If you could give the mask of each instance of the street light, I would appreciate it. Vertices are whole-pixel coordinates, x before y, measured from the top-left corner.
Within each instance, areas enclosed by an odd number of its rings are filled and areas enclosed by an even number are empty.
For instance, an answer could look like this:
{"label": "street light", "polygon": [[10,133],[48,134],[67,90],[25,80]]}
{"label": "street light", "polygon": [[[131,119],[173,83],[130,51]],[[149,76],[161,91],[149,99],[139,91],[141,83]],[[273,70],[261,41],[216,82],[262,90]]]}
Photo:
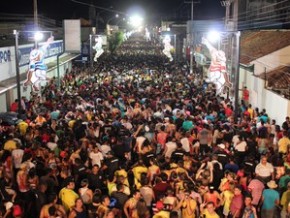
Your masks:
{"label": "street light", "polygon": [[130,17],[129,20],[130,23],[133,27],[137,28],[135,27],[139,27],[141,26],[143,22],[143,18],[138,15],[134,15]]}
{"label": "street light", "polygon": [[17,91],[18,105],[18,114],[21,114],[22,111],[21,110],[22,105],[21,104],[21,89],[20,78],[19,59],[18,53],[19,45],[19,41],[18,43],[20,33],[34,33],[34,37],[35,45],[37,45],[37,42],[41,40],[43,37],[43,33],[50,33],[50,36],[52,36],[52,31],[23,31],[13,30],[13,33],[15,37],[15,56],[16,74]]}

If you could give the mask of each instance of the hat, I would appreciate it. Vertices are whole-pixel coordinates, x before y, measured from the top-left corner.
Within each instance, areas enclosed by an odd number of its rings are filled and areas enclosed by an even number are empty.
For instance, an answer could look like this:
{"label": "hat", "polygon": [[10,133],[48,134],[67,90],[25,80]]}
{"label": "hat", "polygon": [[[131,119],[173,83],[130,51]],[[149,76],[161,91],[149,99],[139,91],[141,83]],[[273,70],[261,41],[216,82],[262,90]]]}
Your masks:
{"label": "hat", "polygon": [[278,186],[274,180],[272,180],[268,182],[267,185],[270,189],[274,189],[278,187]]}
{"label": "hat", "polygon": [[222,149],[225,149],[225,144],[218,144],[218,147]]}
{"label": "hat", "polygon": [[5,203],[5,207],[6,211],[10,210],[13,206],[13,203],[9,201],[10,202]]}

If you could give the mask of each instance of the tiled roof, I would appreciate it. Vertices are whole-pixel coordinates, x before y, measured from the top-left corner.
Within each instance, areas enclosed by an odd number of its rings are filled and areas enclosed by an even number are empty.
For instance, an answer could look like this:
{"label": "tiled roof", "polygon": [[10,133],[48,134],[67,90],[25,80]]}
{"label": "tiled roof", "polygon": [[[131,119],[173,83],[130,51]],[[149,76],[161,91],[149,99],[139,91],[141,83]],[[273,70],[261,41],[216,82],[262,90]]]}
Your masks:
{"label": "tiled roof", "polygon": [[268,31],[243,31],[241,35],[240,58],[240,63],[245,64],[249,64],[250,62],[267,55],[273,52],[283,48],[290,45],[290,31],[272,31],[266,30]]}

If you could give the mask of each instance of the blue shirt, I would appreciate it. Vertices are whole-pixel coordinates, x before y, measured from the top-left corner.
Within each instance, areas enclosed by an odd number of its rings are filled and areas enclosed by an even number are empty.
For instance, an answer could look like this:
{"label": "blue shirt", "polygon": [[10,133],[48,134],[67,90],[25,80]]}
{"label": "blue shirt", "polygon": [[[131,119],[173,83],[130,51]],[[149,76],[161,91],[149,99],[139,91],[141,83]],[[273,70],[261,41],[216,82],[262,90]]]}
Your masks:
{"label": "blue shirt", "polygon": [[263,192],[262,197],[263,195],[264,201],[262,207],[262,209],[269,210],[274,209],[275,207],[275,201],[278,200],[279,200],[279,194],[276,190],[270,189],[265,189]]}

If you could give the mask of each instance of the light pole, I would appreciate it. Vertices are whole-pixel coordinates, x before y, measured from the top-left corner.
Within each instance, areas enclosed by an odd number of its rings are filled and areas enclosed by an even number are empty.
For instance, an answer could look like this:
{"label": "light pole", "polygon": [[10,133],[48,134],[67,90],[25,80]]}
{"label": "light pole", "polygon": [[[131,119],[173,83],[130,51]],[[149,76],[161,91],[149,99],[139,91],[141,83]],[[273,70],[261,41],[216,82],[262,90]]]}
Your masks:
{"label": "light pole", "polygon": [[13,33],[15,36],[15,56],[16,70],[16,74],[17,90],[18,106],[18,114],[20,115],[22,112],[21,108],[22,108],[21,102],[21,98],[20,81],[20,76],[19,65],[18,48],[18,42],[19,32],[16,30],[14,30]]}
{"label": "light pole", "polygon": [[235,57],[234,59],[232,68],[234,72],[234,81],[235,91],[234,95],[235,107],[235,121],[237,121],[239,110],[239,76],[240,58],[240,31],[238,31],[234,33],[234,42],[232,47],[234,56]]}

